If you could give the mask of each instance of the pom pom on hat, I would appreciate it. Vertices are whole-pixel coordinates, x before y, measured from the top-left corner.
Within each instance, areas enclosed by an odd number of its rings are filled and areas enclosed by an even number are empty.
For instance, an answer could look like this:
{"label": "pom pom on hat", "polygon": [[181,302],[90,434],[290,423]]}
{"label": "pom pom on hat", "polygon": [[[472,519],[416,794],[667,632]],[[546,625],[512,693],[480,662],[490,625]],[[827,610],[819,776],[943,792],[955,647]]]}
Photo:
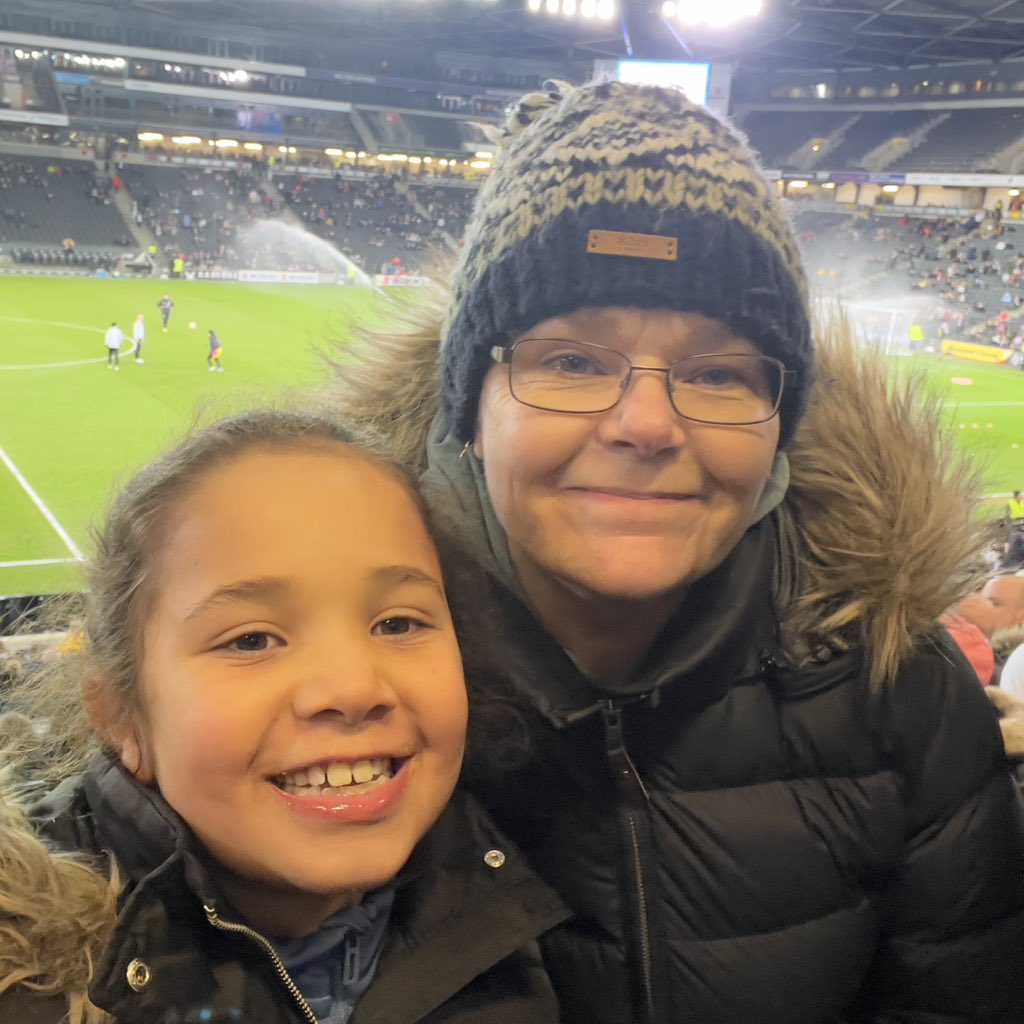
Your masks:
{"label": "pom pom on hat", "polygon": [[696,312],[721,320],[793,371],[781,403],[781,445],[789,442],[805,406],[814,365],[807,302],[807,285],[796,240],[774,188],[737,132],[674,89],[609,82],[572,89],[553,81],[512,108],[498,133],[499,163],[480,189],[454,276],[452,297],[443,326],[442,395],[452,431],[461,441],[473,438],[482,379],[490,365],[490,348],[508,342],[543,320],[585,307],[616,306]]}

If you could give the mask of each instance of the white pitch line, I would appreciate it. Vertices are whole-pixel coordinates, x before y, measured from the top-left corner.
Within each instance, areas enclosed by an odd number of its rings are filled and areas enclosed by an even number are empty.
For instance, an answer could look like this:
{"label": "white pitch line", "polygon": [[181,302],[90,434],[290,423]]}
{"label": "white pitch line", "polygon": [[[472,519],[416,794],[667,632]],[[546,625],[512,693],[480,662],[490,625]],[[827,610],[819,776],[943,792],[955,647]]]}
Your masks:
{"label": "white pitch line", "polygon": [[28,318],[0,316],[0,321],[4,322],[28,324],[69,328],[92,333],[96,331],[102,334],[102,328],[60,321],[41,321],[35,318]]}
{"label": "white pitch line", "polygon": [[105,362],[105,357],[100,357],[91,359],[72,361],[56,362],[41,364],[0,365],[0,372],[71,367],[88,365]]}
{"label": "white pitch line", "polygon": [[4,463],[20,485],[74,557],[74,561],[84,561],[84,555],[67,532],[2,448],[0,448],[0,460]]}
{"label": "white pitch line", "polygon": [[[0,372],[71,367],[98,364],[106,361],[106,356],[82,360],[55,362],[40,364],[26,364],[0,365]],[[59,321],[42,321],[32,318],[27,318],[0,316],[0,322],[18,323],[65,328],[87,332],[93,334],[102,334],[104,329],[96,327]],[[121,355],[131,351],[134,346],[131,340],[126,338],[128,348],[122,350]]]}
{"label": "white pitch line", "polygon": [[0,569],[51,565],[72,564],[78,564],[80,560],[73,558],[61,558],[59,559],[41,559],[0,562]]}

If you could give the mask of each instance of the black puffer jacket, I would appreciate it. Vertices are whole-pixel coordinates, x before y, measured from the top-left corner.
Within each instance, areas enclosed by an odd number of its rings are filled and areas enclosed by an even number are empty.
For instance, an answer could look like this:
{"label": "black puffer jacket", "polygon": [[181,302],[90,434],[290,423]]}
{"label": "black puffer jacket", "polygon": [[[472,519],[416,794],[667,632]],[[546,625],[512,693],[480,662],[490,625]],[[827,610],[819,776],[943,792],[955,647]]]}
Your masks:
{"label": "black puffer jacket", "polygon": [[863,654],[853,652],[798,671],[782,667],[773,637],[763,572],[751,571],[773,548],[771,522],[754,529],[729,561],[692,594],[629,691],[599,696],[514,599],[503,597],[514,678],[545,711],[534,727],[535,757],[521,775],[505,776],[480,794],[537,869],[571,904],[577,916],[545,941],[545,957],[568,1021],[721,1024],[819,1024],[860,1021],[1021,1023],[1024,1019],[1024,829],[990,705],[956,648],[938,635],[905,661],[886,700],[871,696]]}
{"label": "black puffer jacket", "polygon": [[[120,767],[106,761],[94,771],[61,787],[39,810],[38,827],[58,848],[86,853],[113,851],[126,877],[116,927],[88,991],[92,1002],[112,1015],[117,1024],[199,1023],[211,1024],[311,1024],[315,1021],[264,941],[252,931],[232,930],[230,909],[219,906],[205,868],[193,850],[191,835],[158,795],[137,785]],[[389,928],[375,978],[355,1010],[350,1024],[520,1024],[525,1021],[557,1022],[558,1010],[536,946],[537,936],[566,917],[564,906],[495,832],[470,798],[458,793],[440,821],[417,850],[399,882]],[[58,1024],[68,1008],[63,998],[37,999],[20,987],[0,997],[1,1024]],[[45,962],[45,950],[32,953]]]}
{"label": "black puffer jacket", "polygon": [[436,381],[437,332],[424,329],[418,337],[381,339],[342,369],[336,401],[342,410],[388,433],[410,461],[424,466],[432,507],[488,578],[489,600],[476,599],[462,617],[485,633],[486,647],[532,709],[533,758],[521,772],[480,786],[479,793],[540,874],[568,900],[576,915],[544,940],[545,959],[570,1024],[1023,1024],[1024,1007],[1024,811],[1005,764],[996,718],[966,662],[935,623],[960,594],[963,562],[981,549],[970,511],[978,483],[945,438],[946,413],[911,383],[890,382],[876,357],[861,357],[842,337],[819,338],[819,385],[789,456],[791,481],[782,505],[751,528],[726,561],[691,592],[633,677],[607,693],[586,680],[521,602],[503,534],[487,504],[481,465],[446,437],[434,394],[395,393],[395,380]]}

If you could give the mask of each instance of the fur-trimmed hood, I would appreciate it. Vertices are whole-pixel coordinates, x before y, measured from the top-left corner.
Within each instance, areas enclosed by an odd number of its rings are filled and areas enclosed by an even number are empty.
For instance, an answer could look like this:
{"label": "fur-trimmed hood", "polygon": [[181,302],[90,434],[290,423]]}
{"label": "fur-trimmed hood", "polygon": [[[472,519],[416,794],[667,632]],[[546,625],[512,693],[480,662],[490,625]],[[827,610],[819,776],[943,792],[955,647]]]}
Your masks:
{"label": "fur-trimmed hood", "polygon": [[995,657],[1000,663],[1004,662],[1017,647],[1024,643],[1024,623],[1001,629],[996,631],[991,638],[991,644]]}
{"label": "fur-trimmed hood", "polygon": [[[891,678],[918,638],[934,629],[939,615],[971,587],[971,569],[984,542],[985,527],[976,513],[981,489],[979,472],[948,431],[943,402],[919,373],[897,366],[853,342],[850,324],[835,310],[817,326],[817,377],[808,411],[789,450],[790,484],[779,513],[783,536],[791,553],[793,578],[778,612],[788,653],[800,665],[826,650],[841,651],[863,644],[870,653],[872,683],[878,687]],[[429,429],[439,408],[438,342],[446,295],[438,287],[398,313],[399,333],[362,336],[341,350],[325,398],[335,410],[384,434],[410,468],[424,469]]]}

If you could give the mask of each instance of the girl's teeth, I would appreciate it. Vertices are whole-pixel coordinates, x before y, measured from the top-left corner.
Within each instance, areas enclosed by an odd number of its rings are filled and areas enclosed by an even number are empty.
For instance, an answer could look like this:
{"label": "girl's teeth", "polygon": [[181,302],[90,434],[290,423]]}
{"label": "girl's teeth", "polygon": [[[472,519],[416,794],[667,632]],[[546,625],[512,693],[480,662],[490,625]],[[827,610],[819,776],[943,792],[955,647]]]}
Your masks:
{"label": "girl's teeth", "polygon": [[383,777],[390,777],[392,772],[391,760],[387,758],[361,759],[351,764],[340,762],[316,765],[294,771],[280,778],[280,786],[290,792],[310,790],[318,791],[327,788],[335,789],[342,788],[355,784],[364,784]]}

